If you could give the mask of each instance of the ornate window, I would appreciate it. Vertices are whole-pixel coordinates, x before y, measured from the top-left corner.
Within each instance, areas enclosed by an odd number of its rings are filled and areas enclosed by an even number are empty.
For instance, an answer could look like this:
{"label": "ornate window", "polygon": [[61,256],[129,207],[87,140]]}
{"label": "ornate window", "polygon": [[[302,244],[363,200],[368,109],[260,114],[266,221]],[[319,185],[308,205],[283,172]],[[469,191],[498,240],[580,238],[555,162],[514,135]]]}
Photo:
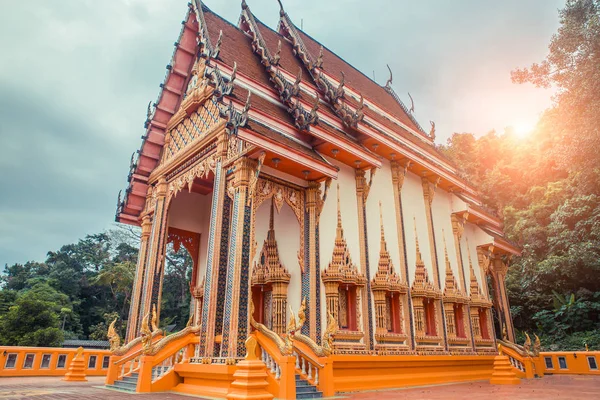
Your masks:
{"label": "ornate window", "polygon": [[381,232],[380,245],[380,253],[378,267],[377,271],[371,285],[375,304],[375,311],[376,329],[375,336],[378,343],[377,347],[381,349],[381,345],[388,344],[406,345],[407,334],[403,326],[405,314],[403,308],[407,301],[406,297],[408,289],[406,284],[399,275],[395,273],[391,258],[387,249],[387,245],[385,240],[381,204],[380,202],[380,228]]}
{"label": "ornate window", "polygon": [[476,277],[474,271],[470,256],[469,257],[470,279],[470,298],[471,320],[474,338],[476,345],[488,345],[493,344],[490,321],[490,310],[492,303],[484,297],[481,291]]}
{"label": "ornate window", "polygon": [[415,275],[415,279],[411,287],[411,296],[413,299],[413,304],[417,347],[429,351],[438,351],[442,349],[442,339],[439,335],[438,323],[441,317],[438,305],[441,294],[439,290],[430,281],[421,255],[415,225],[416,253],[417,257]]}
{"label": "ornate window", "polygon": [[274,203],[272,198],[270,212],[269,229],[259,257],[259,262],[254,265],[251,279],[253,303],[256,304],[253,317],[255,321],[264,325],[278,334],[283,334],[285,331],[287,299],[287,290],[291,275],[280,262],[277,242],[275,238],[274,223]]}
{"label": "ornate window", "polygon": [[341,217],[339,193],[339,186],[338,184],[337,215],[337,229],[332,259],[328,266],[322,273],[322,278],[325,288],[327,303],[327,309],[338,323],[339,332],[346,332],[342,334],[337,334],[335,338],[337,343],[345,341],[360,345],[360,340],[364,334],[359,330],[360,322],[360,290],[366,283],[365,277],[352,262],[345,238],[344,239]]}
{"label": "ornate window", "polygon": [[468,299],[465,293],[460,290],[458,286],[451,267],[447,251],[445,240],[444,241],[444,246],[446,269],[446,277],[443,298],[444,310],[446,318],[447,330],[447,337],[450,346],[454,348],[459,347],[461,351],[465,351],[470,341],[466,334],[467,328],[467,321],[464,317],[464,309]]}

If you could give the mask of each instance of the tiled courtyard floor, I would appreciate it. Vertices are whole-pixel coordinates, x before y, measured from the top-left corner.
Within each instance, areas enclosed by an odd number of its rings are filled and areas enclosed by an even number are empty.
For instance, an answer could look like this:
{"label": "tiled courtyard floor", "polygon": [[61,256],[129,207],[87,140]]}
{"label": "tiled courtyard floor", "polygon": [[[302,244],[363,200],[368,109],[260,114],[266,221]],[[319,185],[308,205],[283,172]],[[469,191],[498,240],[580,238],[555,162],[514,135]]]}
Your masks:
{"label": "tiled courtyard floor", "polygon": [[[523,381],[521,385],[511,386],[495,386],[482,382],[424,387],[408,389],[376,391],[350,394],[345,394],[339,398],[362,400],[369,400],[373,399],[382,400],[400,399],[405,400],[427,399],[434,400],[440,399],[448,400],[452,399],[485,400],[505,399],[516,400],[522,399],[533,400],[549,399],[554,400],[562,399],[579,400],[600,399],[600,376],[547,376],[542,379]],[[145,394],[132,394],[107,390],[100,388],[104,381],[104,377],[88,377],[89,381],[84,383],[63,382],[59,378],[37,377],[35,378],[0,378],[0,400],[9,399],[30,399],[34,400],[51,399],[79,399],[83,400],[92,399],[100,399],[104,400],[117,399],[143,400],[148,399],[189,399],[191,397],[169,393]]]}

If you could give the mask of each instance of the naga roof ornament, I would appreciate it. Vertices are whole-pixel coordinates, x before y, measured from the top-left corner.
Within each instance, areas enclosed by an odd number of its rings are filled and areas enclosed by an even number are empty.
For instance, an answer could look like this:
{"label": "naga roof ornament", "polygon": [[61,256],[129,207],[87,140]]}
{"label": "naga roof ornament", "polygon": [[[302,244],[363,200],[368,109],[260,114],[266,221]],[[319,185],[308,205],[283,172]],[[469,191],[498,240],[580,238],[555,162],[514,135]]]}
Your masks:
{"label": "naga roof ornament", "polygon": [[356,128],[359,122],[363,121],[364,115],[362,111],[364,104],[362,95],[357,109],[353,110],[343,102],[344,94],[345,75],[341,70],[341,79],[337,87],[332,84],[322,71],[323,67],[323,57],[324,49],[321,45],[319,55],[315,60],[306,47],[299,34],[296,28],[283,8],[281,1],[279,0],[280,8],[280,17],[279,30],[284,33],[292,43],[293,47],[293,52],[302,62],[308,70],[317,86],[331,106],[334,111],[340,118],[345,125]]}
{"label": "naga roof ornament", "polygon": [[199,52],[200,56],[204,58],[217,58],[220,48],[220,41],[222,33],[220,35],[218,43],[217,42],[218,46],[213,47],[212,45],[204,16],[204,13],[202,9],[202,0],[194,0],[191,2],[191,6],[196,16],[199,26],[198,38],[198,42],[200,47]]}
{"label": "naga roof ornament", "polygon": [[248,96],[244,108],[240,111],[236,110],[231,100],[230,101],[228,107],[218,102],[219,113],[220,117],[227,119],[226,125],[225,125],[228,135],[237,135],[238,129],[247,125],[248,119],[248,113],[250,106],[251,92],[248,92]]}
{"label": "naga roof ornament", "polygon": [[[279,94],[280,99],[286,106],[288,111],[294,118],[296,127],[305,131],[309,130],[310,125],[315,125],[319,122],[317,113],[318,105],[313,107],[310,111],[306,111],[299,100],[300,92],[300,84],[302,80],[302,69],[300,69],[293,84],[288,81],[279,69],[280,54],[282,45],[281,40],[278,41],[277,49],[275,55],[271,54],[262,35],[255,19],[246,2],[242,1],[242,12],[240,18],[240,28],[252,38],[252,46],[254,53],[260,57],[261,63],[265,68],[269,75],[269,79],[274,85]],[[317,94],[314,104],[318,104],[319,99]]]}

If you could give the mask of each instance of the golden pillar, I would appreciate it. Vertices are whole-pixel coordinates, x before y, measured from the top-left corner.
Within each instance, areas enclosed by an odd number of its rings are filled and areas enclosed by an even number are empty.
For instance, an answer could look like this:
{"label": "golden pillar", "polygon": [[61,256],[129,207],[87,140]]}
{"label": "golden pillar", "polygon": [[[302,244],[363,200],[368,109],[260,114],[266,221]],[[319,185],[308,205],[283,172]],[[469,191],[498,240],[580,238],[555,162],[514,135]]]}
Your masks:
{"label": "golden pillar", "polygon": [[142,217],[140,248],[138,255],[138,257],[130,307],[126,338],[126,344],[136,338],[139,330],[138,323],[139,309],[142,299],[142,290],[148,247],[148,239],[149,239],[152,226],[152,221],[150,215],[146,214]]}
{"label": "golden pillar", "polygon": [[[439,178],[437,178],[435,183],[432,183],[425,175],[422,179],[422,183],[427,223],[431,257],[434,283],[437,289],[442,290],[437,254],[432,207],[432,203]],[[438,308],[441,318],[444,343],[444,346],[446,350],[448,349],[446,321],[445,313],[443,311],[443,302],[440,298]]]}
{"label": "golden pillar", "polygon": [[355,172],[358,218],[358,226],[360,249],[361,269],[362,275],[366,277],[366,284],[361,288],[363,301],[361,301],[362,309],[362,330],[368,337],[365,343],[367,350],[373,349],[374,345],[374,341],[372,315],[369,311],[371,304],[370,273],[368,254],[367,249],[366,212],[366,203],[369,193],[373,177],[375,173],[375,168],[371,169],[369,183],[367,183],[365,176],[365,171],[357,168]]}
{"label": "golden pillar", "polygon": [[[465,219],[455,214],[451,214],[451,218],[455,249],[459,272],[460,285],[464,294],[468,295],[466,278],[464,270],[464,264],[462,254],[461,240],[463,235]],[[465,304],[466,311],[465,319],[467,320],[469,333],[470,343],[473,350],[475,350],[474,331],[472,321],[470,303]]]}
{"label": "golden pillar", "polygon": [[318,222],[323,203],[321,196],[320,183],[311,181],[306,191],[306,208],[308,215],[308,220],[305,220],[309,227],[308,243],[309,261],[308,266],[309,282],[308,303],[309,337],[318,342],[319,338],[317,334],[317,325],[321,323],[317,320],[317,309],[318,305],[317,296],[317,286],[321,284],[318,280],[317,249],[317,234],[316,234]]}
{"label": "golden pillar", "polygon": [[[400,251],[400,275],[402,280],[409,286],[409,274],[406,251],[406,239],[404,236],[404,219],[401,192],[407,171],[410,164],[410,160],[405,160],[401,162],[395,161],[391,161],[392,183],[394,192],[394,200],[396,215],[396,224],[397,228],[398,244]],[[410,295],[410,289],[408,289],[407,304],[409,325],[406,330],[409,336],[409,345],[411,350],[415,350],[415,345],[414,320],[412,298]]]}
{"label": "golden pillar", "polygon": [[161,295],[164,271],[164,264],[167,234],[167,184],[165,176],[160,176],[154,187],[152,197],[154,199],[153,208],[154,212],[152,220],[152,226],[149,238],[148,249],[148,256],[145,271],[144,283],[142,289],[142,301],[138,317],[138,326],[141,326],[141,319],[152,310],[152,306],[155,305],[157,312],[157,325],[160,318]]}

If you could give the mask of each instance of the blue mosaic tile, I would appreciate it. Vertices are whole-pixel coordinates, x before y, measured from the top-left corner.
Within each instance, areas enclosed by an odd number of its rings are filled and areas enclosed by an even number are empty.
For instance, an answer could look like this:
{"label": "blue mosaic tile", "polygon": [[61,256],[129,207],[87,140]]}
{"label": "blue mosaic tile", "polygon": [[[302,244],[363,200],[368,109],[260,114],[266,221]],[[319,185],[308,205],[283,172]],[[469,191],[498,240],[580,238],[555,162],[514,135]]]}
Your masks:
{"label": "blue mosaic tile", "polygon": [[230,227],[229,253],[227,257],[227,276],[225,290],[225,298],[223,312],[222,334],[221,353],[221,357],[228,357],[229,338],[231,321],[231,313],[233,297],[233,288],[235,276],[236,243],[238,231],[234,228],[238,226],[239,211],[239,192],[236,191],[233,202],[233,208]]}
{"label": "blue mosaic tile", "polygon": [[243,229],[242,260],[240,280],[240,287],[237,334],[237,357],[245,357],[245,343],[248,333],[248,306],[250,293],[249,286],[250,264],[250,242],[252,206],[246,206],[245,208]]}
{"label": "blue mosaic tile", "polygon": [[[227,278],[227,268],[229,251],[231,220],[231,207],[232,201],[226,194],[223,203],[222,226],[221,241],[219,249],[219,261],[217,265],[218,271],[216,306],[215,323],[215,335],[221,335],[223,329],[224,307]],[[220,354],[220,349],[216,346],[213,350],[213,356],[217,358]]]}
{"label": "blue mosaic tile", "polygon": [[[305,323],[302,327],[301,333],[308,336],[310,335],[310,325],[311,319],[310,308],[311,304],[310,293],[310,254],[309,250],[310,246],[309,240],[310,240],[309,230],[310,228],[309,213],[305,209],[304,216],[304,228],[303,232],[304,236],[304,271],[301,276],[301,295],[302,299],[306,299],[306,307],[305,314],[306,318]],[[305,194],[305,205],[306,203],[306,192]]]}

